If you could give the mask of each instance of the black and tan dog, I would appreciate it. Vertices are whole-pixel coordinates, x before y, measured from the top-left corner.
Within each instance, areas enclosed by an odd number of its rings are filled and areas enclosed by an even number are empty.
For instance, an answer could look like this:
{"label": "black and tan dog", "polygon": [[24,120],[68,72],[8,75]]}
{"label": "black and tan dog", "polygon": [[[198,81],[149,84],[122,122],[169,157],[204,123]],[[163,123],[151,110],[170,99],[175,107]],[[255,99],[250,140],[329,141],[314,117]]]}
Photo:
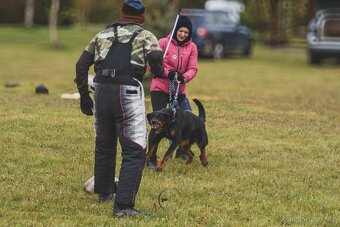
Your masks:
{"label": "black and tan dog", "polygon": [[187,154],[188,158],[186,164],[188,164],[192,162],[194,154],[191,150],[191,144],[196,143],[200,150],[200,160],[203,166],[207,166],[208,164],[205,149],[208,143],[207,133],[205,127],[205,109],[198,99],[193,100],[198,107],[199,113],[198,117],[190,111],[184,111],[180,108],[176,108],[175,111],[171,108],[167,108],[147,114],[147,119],[152,128],[155,130],[156,134],[150,146],[146,156],[147,161],[149,161],[152,155],[157,153],[158,145],[163,138],[168,138],[172,141],[161,162],[157,166],[157,171],[162,171],[165,167],[166,163],[178,146],[182,150]]}

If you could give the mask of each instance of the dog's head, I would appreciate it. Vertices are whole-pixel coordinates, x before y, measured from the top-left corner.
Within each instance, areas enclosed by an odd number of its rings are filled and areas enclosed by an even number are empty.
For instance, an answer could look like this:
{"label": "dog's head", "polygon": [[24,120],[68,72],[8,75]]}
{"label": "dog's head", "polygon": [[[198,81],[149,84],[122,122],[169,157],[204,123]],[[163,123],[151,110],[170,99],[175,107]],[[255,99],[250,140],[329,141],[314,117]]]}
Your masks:
{"label": "dog's head", "polygon": [[153,129],[157,132],[155,133],[159,133],[161,132],[173,123],[175,119],[174,118],[172,114],[166,109],[164,110],[156,111],[147,114],[147,119],[152,128]]}

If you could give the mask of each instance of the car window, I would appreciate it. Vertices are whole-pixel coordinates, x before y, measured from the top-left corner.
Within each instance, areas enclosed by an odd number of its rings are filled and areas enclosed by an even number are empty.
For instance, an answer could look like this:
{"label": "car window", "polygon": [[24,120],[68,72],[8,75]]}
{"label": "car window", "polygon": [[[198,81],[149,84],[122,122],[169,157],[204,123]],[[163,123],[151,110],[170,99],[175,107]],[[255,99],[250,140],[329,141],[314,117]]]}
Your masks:
{"label": "car window", "polygon": [[227,12],[215,11],[208,11],[194,12],[186,11],[182,14],[189,17],[194,25],[200,25],[204,24],[208,26],[219,26],[234,25],[238,23],[230,17],[230,16]]}
{"label": "car window", "polygon": [[203,23],[203,16],[190,15],[188,16],[191,20],[193,25],[198,25]]}
{"label": "car window", "polygon": [[212,12],[208,12],[205,14],[205,18],[206,24],[211,25],[220,26],[231,25],[235,25],[235,23],[230,17],[227,13],[220,13]]}

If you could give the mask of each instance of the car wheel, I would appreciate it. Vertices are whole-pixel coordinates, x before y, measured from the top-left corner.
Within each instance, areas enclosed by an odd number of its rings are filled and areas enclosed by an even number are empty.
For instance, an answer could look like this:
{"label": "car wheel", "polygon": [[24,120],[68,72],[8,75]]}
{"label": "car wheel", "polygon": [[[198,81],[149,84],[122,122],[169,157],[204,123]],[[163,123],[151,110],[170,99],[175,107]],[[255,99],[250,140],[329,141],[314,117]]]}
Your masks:
{"label": "car wheel", "polygon": [[224,49],[223,44],[219,43],[216,43],[214,47],[213,54],[213,58],[216,59],[221,59],[223,57],[224,53]]}
{"label": "car wheel", "polygon": [[314,65],[320,65],[321,63],[321,57],[316,54],[310,53],[310,63]]}
{"label": "car wheel", "polygon": [[243,56],[249,57],[251,54],[252,44],[250,41],[247,46],[242,53]]}

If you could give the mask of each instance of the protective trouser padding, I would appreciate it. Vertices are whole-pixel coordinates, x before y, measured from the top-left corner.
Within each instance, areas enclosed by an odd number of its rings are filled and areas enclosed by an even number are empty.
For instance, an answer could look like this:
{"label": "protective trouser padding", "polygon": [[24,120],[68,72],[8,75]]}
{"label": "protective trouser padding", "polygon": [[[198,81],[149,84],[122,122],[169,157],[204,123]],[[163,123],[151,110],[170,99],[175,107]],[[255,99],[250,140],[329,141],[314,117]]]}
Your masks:
{"label": "protective trouser padding", "polygon": [[122,163],[119,178],[118,187],[116,193],[115,202],[129,206],[134,206],[135,202],[135,197],[138,191],[145,162],[146,132],[146,127],[145,110],[143,88],[140,86],[135,86],[111,84],[101,84],[95,83],[95,91],[94,95],[95,105],[95,119],[96,137],[95,160],[95,193],[112,193],[114,188],[114,181],[116,162],[116,146],[118,137],[122,148]]}

